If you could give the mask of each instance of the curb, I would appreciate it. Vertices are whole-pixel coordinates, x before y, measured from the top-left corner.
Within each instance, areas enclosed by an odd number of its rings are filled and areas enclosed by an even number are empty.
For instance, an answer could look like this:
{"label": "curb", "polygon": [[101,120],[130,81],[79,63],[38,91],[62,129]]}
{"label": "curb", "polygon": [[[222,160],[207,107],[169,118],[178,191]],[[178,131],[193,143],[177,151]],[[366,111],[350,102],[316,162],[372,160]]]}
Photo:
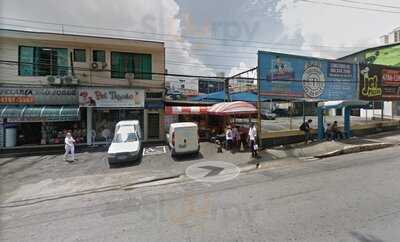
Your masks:
{"label": "curb", "polygon": [[361,152],[374,150],[378,149],[382,149],[390,147],[395,146],[395,144],[387,143],[378,143],[374,144],[369,144],[357,145],[347,146],[341,149],[314,156],[314,158],[320,158],[318,159],[331,157],[346,154],[357,153]]}

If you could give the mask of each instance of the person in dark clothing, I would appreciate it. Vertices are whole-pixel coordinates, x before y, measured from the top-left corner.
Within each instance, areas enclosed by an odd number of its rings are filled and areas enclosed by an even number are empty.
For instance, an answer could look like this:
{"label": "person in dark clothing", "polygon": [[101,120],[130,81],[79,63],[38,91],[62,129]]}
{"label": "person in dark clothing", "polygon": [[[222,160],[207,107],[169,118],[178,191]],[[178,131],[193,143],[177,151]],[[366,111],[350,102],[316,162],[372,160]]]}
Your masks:
{"label": "person in dark clothing", "polygon": [[305,143],[306,145],[311,138],[312,141],[311,132],[310,134],[311,130],[310,125],[312,123],[312,119],[309,119],[300,126],[300,130],[304,132],[305,139]]}
{"label": "person in dark clothing", "polygon": [[333,138],[334,140],[339,139],[343,139],[343,134],[338,127],[338,123],[337,121],[333,121],[335,122],[333,123],[331,128],[333,136]]}
{"label": "person in dark clothing", "polygon": [[332,126],[329,122],[327,125],[326,131],[325,135],[326,133],[326,137],[328,141],[332,140],[333,138]]}

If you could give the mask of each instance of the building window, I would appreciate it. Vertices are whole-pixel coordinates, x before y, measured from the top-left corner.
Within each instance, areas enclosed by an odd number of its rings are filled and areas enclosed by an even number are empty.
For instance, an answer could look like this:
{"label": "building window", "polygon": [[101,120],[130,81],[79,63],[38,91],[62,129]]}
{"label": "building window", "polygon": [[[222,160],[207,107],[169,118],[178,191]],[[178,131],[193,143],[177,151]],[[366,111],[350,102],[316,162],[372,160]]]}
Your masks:
{"label": "building window", "polygon": [[162,93],[160,92],[149,92],[151,93],[146,93],[146,100],[147,98],[150,99],[161,99],[162,97]]}
{"label": "building window", "polygon": [[105,51],[103,50],[93,50],[93,62],[105,62]]}
{"label": "building window", "polygon": [[152,80],[152,56],[149,54],[140,54],[121,52],[111,52],[111,78],[125,78],[125,73],[134,73],[134,79],[141,79]]}
{"label": "building window", "polygon": [[86,62],[86,53],[85,49],[74,49],[74,62]]}
{"label": "building window", "polygon": [[62,76],[67,75],[68,71],[68,49],[64,48],[55,48],[39,47],[19,46],[19,67],[18,71],[20,76],[40,76],[55,75]]}

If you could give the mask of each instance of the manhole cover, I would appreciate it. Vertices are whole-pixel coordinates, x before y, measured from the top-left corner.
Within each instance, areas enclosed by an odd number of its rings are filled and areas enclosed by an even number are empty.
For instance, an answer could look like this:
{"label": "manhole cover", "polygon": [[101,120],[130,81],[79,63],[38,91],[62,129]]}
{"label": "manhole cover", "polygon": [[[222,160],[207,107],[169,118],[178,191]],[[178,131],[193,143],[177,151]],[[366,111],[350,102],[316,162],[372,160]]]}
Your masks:
{"label": "manhole cover", "polygon": [[198,181],[205,182],[221,182],[233,179],[240,174],[240,169],[235,165],[231,163],[220,161],[205,161],[207,162],[202,162],[189,166],[186,170],[186,175],[191,178]]}

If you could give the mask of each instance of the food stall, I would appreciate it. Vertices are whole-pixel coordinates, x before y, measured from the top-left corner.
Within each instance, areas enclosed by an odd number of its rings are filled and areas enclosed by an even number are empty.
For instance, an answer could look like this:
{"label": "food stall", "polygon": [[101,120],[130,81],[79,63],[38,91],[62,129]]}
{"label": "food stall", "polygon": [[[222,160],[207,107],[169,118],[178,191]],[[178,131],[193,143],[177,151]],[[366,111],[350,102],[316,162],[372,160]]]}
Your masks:
{"label": "food stall", "polygon": [[[239,126],[239,132],[245,136],[246,135],[252,118],[256,117],[257,113],[256,107],[250,103],[242,101],[238,101],[234,102],[223,102],[215,104],[211,106],[165,106],[165,114],[171,117],[166,119],[170,122],[196,122],[199,126],[199,134],[201,138],[209,140],[211,137],[222,136],[224,135],[226,127],[232,124]],[[165,127],[169,127],[167,123]]]}

